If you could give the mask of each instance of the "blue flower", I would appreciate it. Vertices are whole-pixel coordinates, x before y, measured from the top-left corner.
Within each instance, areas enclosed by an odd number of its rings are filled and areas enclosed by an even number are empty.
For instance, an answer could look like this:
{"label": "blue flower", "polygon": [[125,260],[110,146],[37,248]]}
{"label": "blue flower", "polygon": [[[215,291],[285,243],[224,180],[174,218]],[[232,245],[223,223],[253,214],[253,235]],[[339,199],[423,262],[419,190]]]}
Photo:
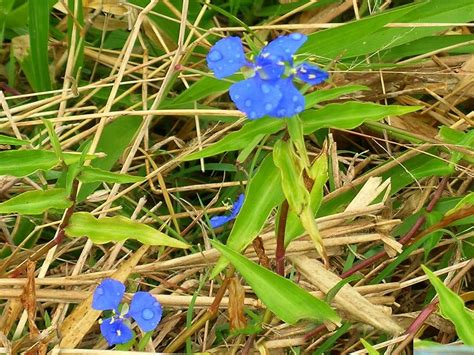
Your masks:
{"label": "blue flower", "polygon": [[229,37],[219,40],[211,49],[207,56],[208,67],[212,70],[217,78],[226,78],[245,66],[251,69],[251,77],[231,85],[229,93],[231,98],[239,110],[245,113],[249,119],[257,119],[266,115],[274,117],[290,117],[303,111],[305,104],[304,97],[294,85],[293,81],[295,77],[304,82],[311,85],[319,84],[328,78],[328,73],[316,66],[305,62],[295,67],[293,60],[294,54],[306,41],[307,37],[300,33],[293,33],[289,35],[280,36],[266,45],[260,52],[253,63],[246,60],[244,50],[240,38],[236,37]]}
{"label": "blue flower", "polygon": [[161,320],[162,314],[162,308],[160,303],[148,292],[137,292],[133,297],[131,302],[130,309],[128,314],[133,318],[141,329],[146,332],[155,329]]}
{"label": "blue flower", "polygon": [[238,214],[239,213],[244,201],[244,194],[240,194],[237,200],[233,205],[231,211],[232,212],[228,215],[219,216],[215,216],[210,219],[210,224],[212,228],[216,228],[221,226],[230,221],[236,218]]}
{"label": "blue flower", "polygon": [[129,326],[125,323],[123,319],[118,317],[112,317],[103,320],[100,325],[101,332],[104,337],[107,341],[110,346],[117,344],[123,344],[129,342],[133,337],[133,333]]}
{"label": "blue flower", "polygon": [[134,319],[138,325],[143,331],[147,332],[156,328],[160,321],[162,316],[162,308],[160,303],[148,292],[137,292],[132,298],[129,313],[118,315],[118,307],[121,301],[125,291],[125,285],[120,281],[108,278],[103,280],[94,292],[93,296],[92,307],[97,310],[109,310],[113,312],[113,316],[102,321],[100,327],[102,334],[110,346],[117,344],[123,344],[128,342],[132,339],[133,335],[128,318]]}

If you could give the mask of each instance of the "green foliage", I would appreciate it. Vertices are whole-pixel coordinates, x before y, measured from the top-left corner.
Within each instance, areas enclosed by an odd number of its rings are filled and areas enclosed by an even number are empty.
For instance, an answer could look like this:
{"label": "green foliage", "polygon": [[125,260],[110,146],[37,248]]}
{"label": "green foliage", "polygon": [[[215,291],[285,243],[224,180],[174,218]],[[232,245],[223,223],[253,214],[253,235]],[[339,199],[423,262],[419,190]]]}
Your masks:
{"label": "green foliage", "polygon": [[33,79],[30,83],[36,91],[47,91],[52,89],[51,81],[49,71],[48,47],[49,29],[49,0],[30,0],[28,3],[28,14],[29,28],[30,44]]}
{"label": "green foliage", "polygon": [[[255,175],[252,177],[245,194],[245,200],[239,214],[236,219],[226,245],[233,250],[238,251],[244,250],[255,238],[258,235],[265,224],[272,210],[283,202],[284,196],[281,186],[281,181],[280,174],[274,163],[271,155],[268,155],[263,161]],[[216,264],[211,275],[213,277],[223,270],[228,263],[222,256]]]}
{"label": "green foliage", "polygon": [[24,140],[22,140],[12,137],[0,134],[0,144],[11,145],[25,145],[29,144],[29,142]]}
{"label": "green foliage", "polygon": [[214,247],[227,259],[231,262],[252,288],[255,293],[272,312],[288,324],[293,324],[302,319],[308,319],[320,321],[330,321],[336,323],[340,323],[340,318],[335,311],[330,308],[326,303],[318,299],[291,281],[249,260],[240,254],[216,241],[211,241]]}
{"label": "green foliage", "polygon": [[113,183],[117,183],[121,184],[139,182],[145,179],[142,177],[134,176],[130,175],[111,172],[96,168],[88,166],[83,168],[78,177],[79,180],[84,183],[102,182]]}
{"label": "green foliage", "polygon": [[134,221],[122,216],[106,217],[97,220],[91,213],[85,212],[75,212],[72,216],[66,230],[68,237],[81,237],[88,236],[94,243],[101,244],[112,242],[120,242],[129,239],[134,239],[144,244],[151,245],[160,245],[178,248],[188,248],[189,245],[181,241],[174,239],[155,229],[142,223]]}
{"label": "green foliage", "polygon": [[427,275],[431,283],[434,287],[439,297],[439,304],[442,316],[451,321],[455,326],[457,334],[462,341],[467,345],[474,346],[474,334],[472,330],[474,329],[474,313],[466,308],[461,297],[447,287],[433,272],[423,265],[421,266]]}
{"label": "green foliage", "polygon": [[[49,170],[59,165],[61,162],[58,158],[55,152],[43,150],[10,150],[8,151],[0,151],[0,175],[8,175],[18,177],[28,176],[39,170]],[[79,162],[80,154],[68,153],[64,153],[64,160],[67,165]],[[89,155],[87,158],[91,158]]]}
{"label": "green foliage", "polygon": [[362,344],[367,351],[369,355],[379,355],[380,353],[369,343],[364,339],[362,337],[360,340]]}
{"label": "green foliage", "polygon": [[18,195],[0,204],[0,213],[16,213],[28,215],[34,215],[41,214],[50,209],[62,210],[71,206],[72,202],[68,197],[65,189],[55,188],[56,189],[28,191]]}

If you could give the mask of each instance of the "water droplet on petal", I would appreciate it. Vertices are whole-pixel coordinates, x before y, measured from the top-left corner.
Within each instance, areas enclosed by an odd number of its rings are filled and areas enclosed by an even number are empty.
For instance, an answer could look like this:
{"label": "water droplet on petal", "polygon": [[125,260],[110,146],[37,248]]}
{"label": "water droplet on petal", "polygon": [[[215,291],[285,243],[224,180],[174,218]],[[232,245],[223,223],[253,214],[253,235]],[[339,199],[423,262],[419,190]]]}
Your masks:
{"label": "water droplet on petal", "polygon": [[266,94],[268,94],[269,93],[271,89],[269,85],[267,84],[263,84],[261,87],[262,92]]}
{"label": "water droplet on petal", "polygon": [[223,57],[221,53],[217,50],[212,50],[208,55],[208,59],[215,62],[221,60]]}
{"label": "water droplet on petal", "polygon": [[284,51],[286,52],[284,53],[290,53],[291,51],[291,49],[290,48],[286,48]]}
{"label": "water droplet on petal", "polygon": [[257,115],[255,111],[251,111],[249,115],[249,117],[253,119],[257,117]]}
{"label": "water droplet on petal", "polygon": [[298,105],[297,107],[296,105],[296,110],[297,112],[301,112],[303,109],[304,108],[300,105]]}
{"label": "water droplet on petal", "polygon": [[96,293],[99,295],[103,295],[104,293],[104,291],[102,287],[99,287],[96,289]]}
{"label": "water droplet on petal", "polygon": [[297,102],[299,99],[300,98],[296,95],[295,94],[292,98],[293,102]]}
{"label": "water droplet on petal", "polygon": [[270,103],[268,103],[265,105],[265,109],[266,111],[270,111],[273,107],[274,106]]}
{"label": "water droplet on petal", "polygon": [[154,301],[153,306],[157,308],[161,308],[161,304],[157,301],[158,302],[155,302]]}
{"label": "water droplet on petal", "polygon": [[233,59],[229,59],[228,62],[230,64],[234,63],[234,60]]}
{"label": "water droplet on petal", "polygon": [[152,310],[148,309],[144,309],[142,312],[142,318],[146,320],[149,320],[153,318],[154,316],[154,312]]}
{"label": "water droplet on petal", "polygon": [[234,96],[236,101],[237,100],[240,98],[240,95],[236,95]]}
{"label": "water droplet on petal", "polygon": [[245,101],[245,106],[249,107],[252,106],[252,101],[249,99]]}
{"label": "water droplet on petal", "polygon": [[290,35],[290,39],[291,38],[295,40],[300,40],[302,38],[302,34],[298,33],[294,33]]}

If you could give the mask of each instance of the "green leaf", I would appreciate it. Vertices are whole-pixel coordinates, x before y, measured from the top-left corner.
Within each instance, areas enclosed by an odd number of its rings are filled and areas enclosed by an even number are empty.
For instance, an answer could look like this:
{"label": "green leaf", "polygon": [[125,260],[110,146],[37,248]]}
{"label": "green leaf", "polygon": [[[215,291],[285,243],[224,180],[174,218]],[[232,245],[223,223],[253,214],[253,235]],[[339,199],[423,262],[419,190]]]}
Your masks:
{"label": "green leaf", "polygon": [[60,210],[68,208],[72,205],[72,201],[69,199],[65,189],[55,188],[54,189],[29,191],[16,196],[0,204],[0,213],[16,213],[28,215],[35,215],[40,214],[50,209],[56,209]]}
{"label": "green leaf", "polygon": [[58,159],[58,160],[63,161],[64,159],[63,153],[61,147],[59,140],[59,138],[55,131],[52,123],[48,120],[42,117],[42,121],[46,128],[54,151]]}
{"label": "green leaf", "polygon": [[[324,185],[328,179],[328,169],[327,154],[323,152],[314,162],[310,169],[314,183],[310,193],[310,205],[313,216],[316,214],[320,207],[322,202]],[[304,232],[304,228],[299,220],[298,216],[293,211],[289,211],[287,219],[285,234],[285,247],[294,239],[299,236]]]}
{"label": "green leaf", "polygon": [[289,324],[294,324],[298,321],[304,319],[309,319],[319,321],[330,321],[339,324],[340,318],[334,310],[327,304],[323,301],[313,296],[308,292],[297,285],[293,282],[249,260],[230,248],[223,245],[216,241],[211,241],[212,245],[227,259],[231,262],[251,287],[254,292],[271,311],[282,320]]}
{"label": "green leaf", "polygon": [[324,128],[352,129],[357,127],[368,121],[375,121],[391,115],[401,115],[421,109],[421,106],[417,106],[381,105],[372,103],[354,102],[348,102],[340,104],[330,104],[318,110],[307,110],[299,115],[303,122],[305,134],[309,134],[319,129]]}
{"label": "green leaf", "polygon": [[[27,176],[39,170],[49,170],[60,164],[55,152],[43,150],[12,150],[8,151],[0,151],[0,175],[8,175],[18,177],[22,177]],[[70,153],[64,153],[65,163],[69,165],[79,161],[81,155]],[[94,156],[87,156],[88,160]]]}
{"label": "green leaf", "polygon": [[462,341],[467,345],[474,346],[474,313],[466,308],[461,297],[451,290],[430,270],[426,266],[422,265],[423,270],[427,275],[431,283],[436,290],[439,297],[439,305],[441,314],[444,318],[448,319],[454,324],[457,334]]}
{"label": "green leaf", "polygon": [[[458,131],[445,126],[442,126],[439,131],[439,134],[443,141],[450,144],[466,148],[472,152],[474,148],[474,129],[467,132]],[[469,162],[474,164],[474,158],[472,155],[464,154],[458,151],[451,151],[452,156],[451,161],[452,163],[456,163],[463,158]],[[447,148],[449,149],[449,145]]]}
{"label": "green leaf", "polygon": [[362,344],[367,351],[369,355],[379,355],[380,353],[369,343],[364,339],[362,337],[360,340]]}
{"label": "green leaf", "polygon": [[79,180],[84,183],[98,182],[117,183],[121,184],[139,182],[145,179],[142,177],[123,174],[106,171],[101,169],[88,166],[83,168],[82,172],[78,176]]}
{"label": "green leaf", "polygon": [[[125,150],[131,143],[142,121],[142,117],[134,116],[122,116],[106,126],[99,141],[96,151],[107,154],[105,158],[95,160],[91,164],[92,167],[99,168],[105,170],[111,170]],[[96,182],[82,185],[78,194],[77,201],[83,201],[91,194],[100,186],[100,182]],[[86,149],[90,143],[90,139],[80,147],[81,150]],[[120,140],[116,138],[120,136]]]}
{"label": "green leaf", "polygon": [[334,298],[341,289],[347,284],[354,281],[358,281],[364,277],[361,275],[355,274],[340,280],[334,287],[329,290],[325,297],[325,301],[330,304]]}
{"label": "green leaf", "polygon": [[328,89],[322,90],[317,90],[305,96],[306,105],[305,103],[306,109],[311,108],[318,103],[325,101],[332,100],[337,98],[341,96],[360,91],[372,90],[369,87],[361,85],[350,85]]}
{"label": "green leaf", "polygon": [[135,239],[146,245],[160,245],[178,248],[188,248],[189,245],[181,241],[174,239],[159,231],[151,227],[122,216],[106,217],[97,220],[91,213],[85,212],[77,212],[72,215],[70,222],[65,231],[69,237],[81,237],[88,236],[95,244],[104,244],[110,242],[120,242],[129,239]]}
{"label": "green leaf", "polygon": [[[273,162],[271,155],[268,155],[263,161],[257,172],[250,180],[245,196],[244,203],[236,219],[227,242],[228,247],[239,252],[245,249],[261,231],[273,209],[284,201],[284,195],[281,189],[281,180],[279,172]],[[225,258],[221,257],[214,268],[211,277],[214,277],[225,268],[228,262]]]}
{"label": "green leaf", "polygon": [[282,120],[267,117],[261,119],[247,122],[239,131],[233,132],[227,135],[222,139],[214,144],[200,151],[190,154],[182,159],[186,161],[198,159],[216,155],[225,152],[237,150],[244,148],[253,142],[256,137],[263,134],[271,134],[283,129],[286,123]]}
{"label": "green leaf", "polygon": [[275,144],[273,153],[274,161],[280,172],[281,177],[282,189],[290,208],[299,218],[304,228],[310,236],[317,250],[322,257],[326,259],[326,256],[320,233],[314,217],[310,203],[311,198],[308,190],[306,189],[303,177],[303,170],[294,150],[291,142],[280,141]]}
{"label": "green leaf", "polygon": [[48,49],[49,29],[49,0],[36,0],[34,1],[28,1],[28,14],[29,28],[30,42],[31,58],[33,66],[33,76],[34,80],[30,83],[36,91],[48,91],[52,89],[49,71]]}
{"label": "green leaf", "polygon": [[0,144],[11,145],[24,145],[29,144],[29,141],[22,140],[12,137],[0,134]]}
{"label": "green leaf", "polygon": [[[308,40],[301,50],[326,58],[335,59],[352,58],[358,56],[362,56],[377,52],[383,49],[387,49],[422,38],[446,31],[446,28],[437,26],[429,27],[386,28],[385,25],[392,22],[415,23],[436,23],[466,21],[473,21],[474,5],[471,1],[461,0],[431,0],[399,7],[374,16],[370,16],[344,25],[339,27],[317,32],[309,36]],[[378,56],[371,56],[375,61]],[[361,64],[365,60],[360,60]],[[352,63],[352,67],[357,66]]]}
{"label": "green leaf", "polygon": [[194,102],[213,94],[220,92],[225,92],[229,88],[232,83],[228,81],[205,76],[200,79],[195,83],[185,90],[179,95],[171,101],[170,105],[181,104],[190,102]]}

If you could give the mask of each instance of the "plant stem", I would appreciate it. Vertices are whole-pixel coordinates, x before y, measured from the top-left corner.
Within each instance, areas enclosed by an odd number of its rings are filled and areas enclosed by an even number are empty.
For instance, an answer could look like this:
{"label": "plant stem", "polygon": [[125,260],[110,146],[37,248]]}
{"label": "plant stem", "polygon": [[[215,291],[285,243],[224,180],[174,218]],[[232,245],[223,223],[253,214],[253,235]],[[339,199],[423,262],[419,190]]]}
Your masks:
{"label": "plant stem", "polygon": [[[369,258],[355,265],[351,268],[345,272],[340,275],[341,278],[345,278],[353,274],[358,271],[363,269],[371,265],[377,261],[388,255],[385,251],[382,251]],[[399,240],[399,244],[405,245],[417,234],[419,230],[426,220],[426,214],[420,216],[409,231],[401,238]],[[442,193],[445,188],[447,183],[448,177],[445,177],[440,183],[431,200],[425,210],[429,214],[433,209],[441,197]]]}
{"label": "plant stem", "polygon": [[165,348],[164,353],[173,353],[177,351],[186,340],[189,337],[202,328],[208,321],[212,319],[216,316],[218,312],[219,306],[226,291],[228,287],[230,280],[234,274],[234,270],[232,267],[228,272],[211,305],[204,315],[196,321],[188,328],[183,332],[171,343]]}
{"label": "plant stem", "polygon": [[276,264],[276,271],[279,275],[284,276],[284,270],[285,248],[285,233],[288,214],[289,208],[289,203],[285,200],[281,206],[281,212],[280,212],[278,228],[275,254]]}

